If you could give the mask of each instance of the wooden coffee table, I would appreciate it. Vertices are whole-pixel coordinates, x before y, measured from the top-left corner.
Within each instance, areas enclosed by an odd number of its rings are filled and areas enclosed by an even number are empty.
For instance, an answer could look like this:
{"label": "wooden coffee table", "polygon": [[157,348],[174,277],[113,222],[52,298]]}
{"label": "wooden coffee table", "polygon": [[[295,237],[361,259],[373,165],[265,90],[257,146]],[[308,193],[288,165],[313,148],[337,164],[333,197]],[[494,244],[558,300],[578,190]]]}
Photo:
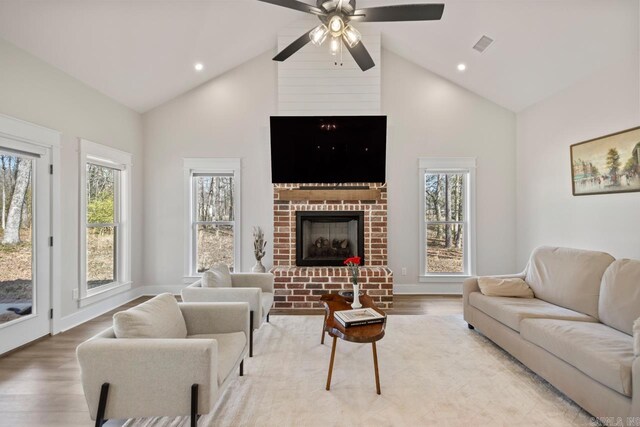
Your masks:
{"label": "wooden coffee table", "polygon": [[[343,327],[339,322],[335,320],[333,315],[335,311],[347,310],[351,309],[351,302],[339,295],[335,294],[322,295],[320,301],[325,307],[325,315],[321,342],[323,345],[326,331],[333,339],[330,362],[326,386],[326,390],[330,390],[331,381],[334,362],[337,339],[338,337],[346,341],[358,343],[371,343],[372,347],[375,377],[376,387],[377,394],[381,394],[378,367],[376,342],[384,337],[386,320],[384,323],[370,325],[356,326],[348,328]],[[368,295],[364,295],[360,299],[363,308],[371,308],[383,315],[386,315],[383,311],[379,309]]]}

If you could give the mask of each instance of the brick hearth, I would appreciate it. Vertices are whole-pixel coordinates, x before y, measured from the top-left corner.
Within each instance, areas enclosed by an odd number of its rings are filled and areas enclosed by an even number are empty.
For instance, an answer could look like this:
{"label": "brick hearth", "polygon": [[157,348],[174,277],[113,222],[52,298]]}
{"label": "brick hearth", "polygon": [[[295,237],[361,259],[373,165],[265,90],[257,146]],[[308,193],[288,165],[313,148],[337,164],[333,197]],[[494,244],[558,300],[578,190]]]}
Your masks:
{"label": "brick hearth", "polygon": [[[274,267],[270,270],[275,276],[275,309],[300,309],[321,308],[319,301],[321,295],[344,289],[352,289],[348,270],[344,267],[296,267],[296,211],[364,211],[364,236],[365,264],[360,269],[359,282],[363,288],[381,308],[391,308],[393,303],[393,273],[387,266],[387,187],[382,184],[367,184],[377,196],[374,200],[310,200],[303,195],[297,200],[283,200],[282,193],[301,188],[299,184],[274,184]],[[325,187],[336,187],[326,183]]]}

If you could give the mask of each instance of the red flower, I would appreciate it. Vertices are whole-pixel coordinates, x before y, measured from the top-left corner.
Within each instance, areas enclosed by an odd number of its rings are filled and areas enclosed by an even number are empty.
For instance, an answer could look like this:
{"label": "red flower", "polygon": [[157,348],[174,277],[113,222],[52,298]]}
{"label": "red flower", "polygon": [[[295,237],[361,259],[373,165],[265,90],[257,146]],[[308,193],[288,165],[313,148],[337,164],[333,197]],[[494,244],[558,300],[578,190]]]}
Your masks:
{"label": "red flower", "polygon": [[344,265],[348,265],[351,264],[356,265],[360,265],[361,261],[361,258],[356,256],[347,259],[344,261]]}

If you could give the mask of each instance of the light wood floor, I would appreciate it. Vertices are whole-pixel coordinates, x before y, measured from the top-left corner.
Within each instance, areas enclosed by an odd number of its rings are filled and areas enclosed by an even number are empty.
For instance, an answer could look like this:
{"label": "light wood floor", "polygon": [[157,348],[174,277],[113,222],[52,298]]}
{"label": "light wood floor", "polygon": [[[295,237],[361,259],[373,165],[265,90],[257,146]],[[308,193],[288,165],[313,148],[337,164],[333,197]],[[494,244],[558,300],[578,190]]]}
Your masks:
{"label": "light wood floor", "polygon": [[[81,343],[111,325],[113,313],[138,304],[148,298],[140,298],[75,328],[52,337],[46,337],[32,344],[0,358],[0,427],[11,426],[54,426],[67,427],[92,425],[88,413],[80,381],[80,374],[75,355],[75,348]],[[461,297],[394,296],[394,308],[388,314],[413,314],[448,315],[462,313],[462,302]]]}

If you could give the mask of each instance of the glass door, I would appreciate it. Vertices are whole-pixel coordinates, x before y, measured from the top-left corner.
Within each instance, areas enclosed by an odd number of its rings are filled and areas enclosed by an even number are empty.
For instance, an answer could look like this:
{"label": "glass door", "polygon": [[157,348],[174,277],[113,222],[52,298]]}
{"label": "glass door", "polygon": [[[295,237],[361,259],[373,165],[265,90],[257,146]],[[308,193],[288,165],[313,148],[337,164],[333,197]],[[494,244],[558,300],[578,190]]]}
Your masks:
{"label": "glass door", "polygon": [[0,354],[50,333],[50,250],[49,246],[50,224],[50,199],[49,150],[41,147],[0,137]]}

